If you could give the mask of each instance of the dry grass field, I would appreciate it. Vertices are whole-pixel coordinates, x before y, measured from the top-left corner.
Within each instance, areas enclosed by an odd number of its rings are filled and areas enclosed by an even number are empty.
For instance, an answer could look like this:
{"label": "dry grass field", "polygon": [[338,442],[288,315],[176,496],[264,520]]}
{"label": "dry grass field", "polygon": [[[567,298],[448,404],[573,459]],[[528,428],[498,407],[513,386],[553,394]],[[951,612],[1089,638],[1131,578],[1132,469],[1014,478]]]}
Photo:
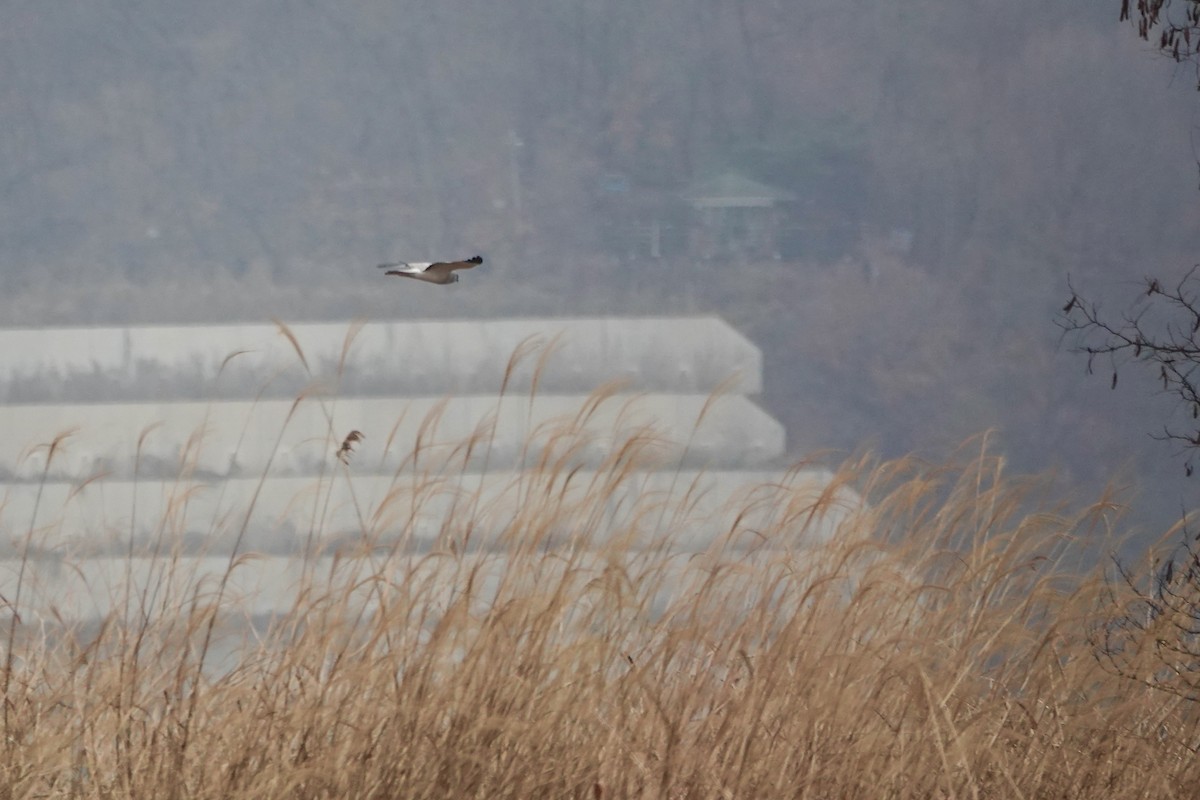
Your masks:
{"label": "dry grass field", "polygon": [[[584,493],[566,493],[574,441],[565,433],[540,450],[538,466],[516,490],[520,503],[487,548],[469,546],[490,509],[466,503],[447,518],[443,545],[423,554],[364,540],[333,555],[297,555],[301,574],[291,609],[267,619],[249,617],[231,586],[257,557],[234,551],[221,575],[196,578],[168,545],[158,552],[160,583],[126,590],[106,619],[83,622],[37,615],[22,604],[36,565],[20,562],[15,589],[4,598],[0,725],[0,795],[5,797],[282,798],[879,798],[1193,798],[1200,783],[1200,721],[1187,660],[1166,661],[1156,643],[1189,636],[1178,615],[1125,631],[1117,661],[1099,656],[1104,636],[1124,614],[1145,612],[1134,584],[1114,578],[1102,555],[1113,543],[1115,512],[1105,501],[1073,513],[1045,505],[1043,482],[1010,478],[982,442],[972,442],[956,464],[851,460],[839,469],[824,493],[797,499],[750,538],[737,525],[704,552],[682,553],[667,539],[658,547],[633,546],[645,528],[685,514],[653,507],[627,517],[626,530],[597,535],[594,521],[653,447],[651,437],[636,437],[611,450]],[[449,461],[403,479],[406,502],[454,477]],[[815,519],[832,515],[838,520],[834,537],[809,541],[801,534]],[[838,503],[845,488],[867,501],[853,508]],[[32,526],[23,544],[27,555],[37,544]]]}
{"label": "dry grass field", "polygon": [[[1028,489],[1003,477],[996,462],[983,456],[954,469],[905,464],[847,464],[837,478],[861,487],[871,505],[846,518],[836,540],[798,549],[722,550],[681,557],[664,549],[629,551],[617,540],[546,547],[544,537],[574,520],[583,531],[592,507],[559,508],[552,488],[528,498],[503,547],[471,554],[451,547],[417,556],[375,550],[312,563],[291,613],[250,625],[222,581],[171,580],[172,559],[163,555],[164,587],[155,597],[133,594],[104,622],[84,625],[21,618],[20,597],[11,597],[4,667],[0,783],[10,797],[1190,797],[1199,779],[1196,700],[1149,662],[1144,675],[1184,691],[1169,693],[1117,674],[1096,656],[1096,628],[1122,604],[1123,585],[1070,563],[1081,536],[1097,536],[1105,507],[1071,518],[1029,508]],[[255,568],[248,555],[229,559],[228,574]],[[820,499],[781,524],[802,525],[805,514],[820,513]],[[762,542],[786,540],[787,530],[767,530]],[[218,648],[228,656],[219,668],[206,666]],[[589,501],[603,504],[605,487],[597,485]]]}

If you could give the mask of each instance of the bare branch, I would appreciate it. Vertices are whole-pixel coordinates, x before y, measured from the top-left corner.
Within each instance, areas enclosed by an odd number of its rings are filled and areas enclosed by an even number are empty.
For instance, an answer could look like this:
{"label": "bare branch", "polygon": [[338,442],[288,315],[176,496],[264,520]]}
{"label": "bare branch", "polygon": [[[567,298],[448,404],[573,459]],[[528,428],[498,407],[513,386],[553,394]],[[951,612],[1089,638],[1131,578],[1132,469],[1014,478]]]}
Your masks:
{"label": "bare branch", "polygon": [[[1140,0],[1131,8],[1129,0],[1121,0],[1120,21],[1130,20],[1136,27],[1138,36],[1148,42],[1157,38],[1158,51],[1178,63],[1189,61],[1200,64],[1200,0],[1179,0],[1184,7],[1183,16],[1170,14],[1172,0]],[[1200,71],[1198,71],[1198,84],[1200,84]]]}
{"label": "bare branch", "polygon": [[[1145,278],[1145,289],[1122,314],[1115,317],[1104,313],[1098,304],[1088,301],[1067,279],[1071,297],[1055,321],[1069,340],[1071,351],[1087,356],[1087,373],[1092,375],[1097,357],[1108,360],[1111,370],[1111,389],[1117,389],[1119,371],[1130,364],[1141,364],[1165,394],[1174,395],[1187,419],[1167,426],[1155,438],[1181,445],[1184,451],[1200,450],[1200,349],[1200,274],[1197,265],[1186,272],[1177,283],[1167,284],[1155,277]],[[1192,469],[1192,458],[1190,454],[1184,468],[1190,476]]]}

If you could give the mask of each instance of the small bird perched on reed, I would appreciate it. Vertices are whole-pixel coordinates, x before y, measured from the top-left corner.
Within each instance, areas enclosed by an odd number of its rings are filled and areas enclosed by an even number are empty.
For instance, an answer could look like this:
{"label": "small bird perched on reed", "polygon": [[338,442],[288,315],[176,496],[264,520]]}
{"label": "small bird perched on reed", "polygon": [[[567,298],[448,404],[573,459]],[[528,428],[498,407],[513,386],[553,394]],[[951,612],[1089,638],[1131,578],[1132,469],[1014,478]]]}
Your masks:
{"label": "small bird perched on reed", "polygon": [[354,444],[364,439],[364,435],[359,430],[352,430],[345,438],[336,454],[339,461],[348,465],[350,455],[353,451]]}

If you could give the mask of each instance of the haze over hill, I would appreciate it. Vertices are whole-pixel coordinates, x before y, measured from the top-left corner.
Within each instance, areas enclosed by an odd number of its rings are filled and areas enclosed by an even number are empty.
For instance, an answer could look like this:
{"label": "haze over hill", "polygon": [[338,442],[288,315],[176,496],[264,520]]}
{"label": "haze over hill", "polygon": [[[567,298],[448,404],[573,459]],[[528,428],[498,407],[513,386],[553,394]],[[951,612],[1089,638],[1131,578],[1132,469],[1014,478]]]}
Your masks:
{"label": "haze over hill", "polygon": [[[828,0],[598,2],[466,2],[257,3],[105,0],[63,4],[9,3],[0,46],[0,321],[9,326],[144,322],[464,318],[522,314],[719,313],[765,348],[765,405],[788,426],[792,452],[873,443],[887,454],[940,451],[987,427],[999,428],[998,445],[1022,469],[1061,468],[1067,477],[1092,487],[1116,475],[1137,475],[1149,493],[1144,515],[1169,520],[1194,492],[1168,448],[1149,440],[1164,412],[1133,380],[1114,393],[1059,348],[1053,313],[1066,300],[1066,275],[1123,299],[1146,272],[1186,268],[1200,249],[1194,218],[1193,88],[1117,23],[1117,3],[1052,7],[1026,0],[981,10],[947,0],[849,5]],[[729,252],[707,258],[696,248],[688,188],[727,170],[786,192],[771,253]],[[450,289],[384,282],[372,266],[383,259],[465,257],[480,252],[486,263]]]}

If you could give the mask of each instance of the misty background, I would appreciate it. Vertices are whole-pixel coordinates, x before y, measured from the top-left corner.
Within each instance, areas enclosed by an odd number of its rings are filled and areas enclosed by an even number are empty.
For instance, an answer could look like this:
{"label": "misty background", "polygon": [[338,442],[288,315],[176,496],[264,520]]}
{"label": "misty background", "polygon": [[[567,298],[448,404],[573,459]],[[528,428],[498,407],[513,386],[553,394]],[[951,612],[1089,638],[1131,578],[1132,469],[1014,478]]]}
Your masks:
{"label": "misty background", "polygon": [[[0,36],[0,322],[5,327],[146,323],[449,319],[570,315],[719,314],[764,349],[764,406],[786,426],[791,455],[872,447],[884,456],[942,457],[969,436],[994,427],[994,445],[1021,472],[1053,470],[1082,503],[1113,480],[1135,504],[1130,521],[1154,535],[1193,504],[1194,490],[1173,447],[1150,439],[1175,408],[1133,373],[1111,392],[1105,368],[1089,379],[1083,359],[1066,351],[1053,318],[1068,298],[1067,277],[1101,301],[1123,308],[1149,273],[1176,277],[1198,259],[1195,81],[1117,22],[1118,2],[1012,2],[982,10],[948,0],[845,3],[832,0],[538,0],[357,3],[97,0],[54,4],[6,2]],[[456,259],[477,253],[486,261],[453,287],[383,279],[373,266],[382,261]],[[712,196],[731,187],[758,187],[770,205],[712,211]]]}

